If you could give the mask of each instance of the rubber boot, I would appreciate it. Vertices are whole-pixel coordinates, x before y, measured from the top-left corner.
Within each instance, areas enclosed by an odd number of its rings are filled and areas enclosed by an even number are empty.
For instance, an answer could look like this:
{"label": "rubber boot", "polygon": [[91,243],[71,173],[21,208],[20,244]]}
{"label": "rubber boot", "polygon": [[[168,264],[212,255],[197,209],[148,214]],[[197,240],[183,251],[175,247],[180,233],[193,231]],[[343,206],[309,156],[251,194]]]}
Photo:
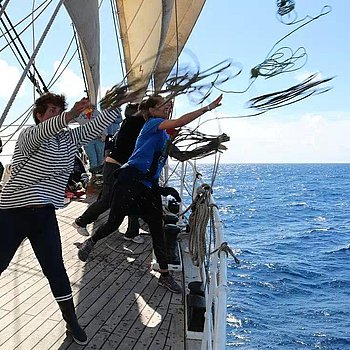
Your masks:
{"label": "rubber boot", "polygon": [[73,302],[73,299],[68,299],[70,300],[58,302],[60,308],[62,313],[63,318],[66,322],[67,331],[72,337],[76,343],[80,345],[84,345],[88,343],[88,339],[86,334],[85,332],[81,327],[78,322]]}

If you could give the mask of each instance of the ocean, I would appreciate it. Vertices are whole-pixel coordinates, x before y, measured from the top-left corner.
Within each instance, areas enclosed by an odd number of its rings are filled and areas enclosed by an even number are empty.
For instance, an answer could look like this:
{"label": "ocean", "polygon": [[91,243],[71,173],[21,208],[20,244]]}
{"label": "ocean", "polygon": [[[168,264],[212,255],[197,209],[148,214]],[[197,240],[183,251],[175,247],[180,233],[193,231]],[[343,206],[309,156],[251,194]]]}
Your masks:
{"label": "ocean", "polygon": [[[227,349],[253,350],[258,349],[295,350],[304,349],[345,350],[350,349],[350,217],[350,164],[248,164],[242,165],[224,164],[219,167],[217,178],[213,190],[225,228],[226,240],[242,262],[237,266],[232,258],[228,263]],[[209,166],[205,166],[205,172],[208,176],[211,171]]]}

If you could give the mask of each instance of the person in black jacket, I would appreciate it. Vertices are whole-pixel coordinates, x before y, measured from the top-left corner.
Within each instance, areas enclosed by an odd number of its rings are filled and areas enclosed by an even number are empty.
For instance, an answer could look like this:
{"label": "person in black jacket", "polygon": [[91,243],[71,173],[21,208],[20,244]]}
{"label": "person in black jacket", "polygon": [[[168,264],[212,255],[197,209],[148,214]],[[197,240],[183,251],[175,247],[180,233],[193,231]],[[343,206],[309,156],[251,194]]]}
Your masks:
{"label": "person in black jacket", "polygon": [[[112,149],[110,151],[105,160],[103,170],[103,183],[102,190],[96,202],[90,205],[84,213],[75,220],[74,225],[82,235],[88,236],[89,234],[86,228],[87,224],[94,222],[104,212],[110,208],[111,197],[115,180],[114,175],[115,171],[120,168],[120,166],[126,163],[133,151],[135,146],[136,140],[145,122],[145,120],[142,114],[138,112],[138,104],[128,104],[125,110],[125,118],[121,125],[120,129],[114,140]],[[128,228],[124,236],[124,240],[131,240],[136,243],[143,243],[144,241],[143,237],[139,235],[139,225],[137,216],[128,216]]]}

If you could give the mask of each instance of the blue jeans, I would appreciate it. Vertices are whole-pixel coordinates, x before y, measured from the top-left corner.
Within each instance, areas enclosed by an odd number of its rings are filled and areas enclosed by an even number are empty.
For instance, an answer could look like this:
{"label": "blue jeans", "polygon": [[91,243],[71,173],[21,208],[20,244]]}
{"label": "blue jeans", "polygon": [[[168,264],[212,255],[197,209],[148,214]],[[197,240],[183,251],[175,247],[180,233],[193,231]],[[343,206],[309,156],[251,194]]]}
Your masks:
{"label": "blue jeans", "polygon": [[103,164],[104,158],[104,142],[100,139],[94,139],[84,146],[84,148],[87,154],[89,161],[90,166],[90,170],[99,166]]}
{"label": "blue jeans", "polygon": [[46,206],[38,208],[28,208],[0,209],[0,275],[7,268],[9,264],[23,240],[27,237],[41,266],[43,272],[49,282],[53,294],[57,301],[64,301],[72,298],[69,280],[63,262],[60,235],[54,208],[53,206]]}

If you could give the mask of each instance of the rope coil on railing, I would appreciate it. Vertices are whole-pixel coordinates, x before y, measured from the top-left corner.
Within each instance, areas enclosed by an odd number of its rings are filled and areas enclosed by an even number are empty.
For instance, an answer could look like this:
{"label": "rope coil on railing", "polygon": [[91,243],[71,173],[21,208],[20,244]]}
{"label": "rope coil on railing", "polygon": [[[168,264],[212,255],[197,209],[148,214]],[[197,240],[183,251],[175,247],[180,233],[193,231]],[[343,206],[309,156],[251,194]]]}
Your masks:
{"label": "rope coil on railing", "polygon": [[192,213],[190,214],[189,221],[190,232],[189,249],[193,263],[197,266],[201,266],[204,261],[206,253],[206,230],[207,226],[210,216],[210,201],[211,187],[207,184],[202,184],[198,189],[197,194],[191,206],[192,208]]}

